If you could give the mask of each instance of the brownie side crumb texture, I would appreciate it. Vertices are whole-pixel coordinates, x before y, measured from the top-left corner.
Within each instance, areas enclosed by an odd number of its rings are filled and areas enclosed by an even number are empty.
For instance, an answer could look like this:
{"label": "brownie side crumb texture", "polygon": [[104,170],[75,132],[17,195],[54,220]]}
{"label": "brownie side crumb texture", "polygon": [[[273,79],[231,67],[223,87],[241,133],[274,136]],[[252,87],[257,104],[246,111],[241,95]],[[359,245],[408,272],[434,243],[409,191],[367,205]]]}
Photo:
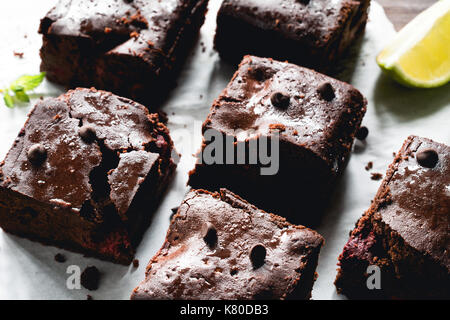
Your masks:
{"label": "brownie side crumb texture", "polygon": [[149,114],[145,107],[128,99],[116,96],[108,92],[91,89],[76,89],[56,98],[48,99],[38,102],[0,167],[0,225],[5,231],[45,243],[120,263],[127,264],[131,263],[136,248],[164,191],[173,175],[176,165],[172,160],[173,144],[166,126],[160,122],[158,114]]}
{"label": "brownie side crumb texture", "polygon": [[315,271],[320,250],[324,239],[316,232],[301,226],[295,226],[287,223],[285,219],[258,209],[244,200],[227,190],[223,189],[215,193],[202,190],[193,190],[187,194],[171,224],[164,244],[147,266],[146,278],[132,293],[132,299],[198,299],[202,300],[217,299],[309,299],[316,276]]}
{"label": "brownie side crumb texture", "polygon": [[46,15],[41,21],[39,31],[43,36],[43,45],[40,52],[42,61],[41,70],[46,71],[48,80],[70,87],[94,87],[107,90],[143,103],[148,107],[156,107],[175,84],[175,79],[196,39],[200,28],[204,21],[208,0],[136,0],[132,1],[114,0],[61,0]]}
{"label": "brownie side crumb texture", "polygon": [[337,1],[321,1],[313,0],[309,1],[287,0],[274,1],[246,0],[225,0],[220,8],[217,19],[217,29],[215,39],[215,47],[221,56],[223,58],[237,63],[245,55],[249,54],[273,58],[284,61],[285,60],[322,71],[332,71],[337,62],[362,32],[366,25],[370,0],[351,1],[347,0]]}
{"label": "brownie side crumb texture", "polygon": [[[246,56],[228,85],[215,101],[203,126],[203,132],[210,130],[236,142],[234,148],[235,164],[215,164],[198,163],[190,173],[189,183],[192,187],[214,190],[224,187],[241,196],[264,210],[281,214],[293,222],[308,225],[314,225],[329,198],[334,185],[344,169],[350,154],[356,132],[366,111],[367,102],[360,92],[352,86],[306,68],[270,59]],[[269,137],[269,144],[275,133],[279,133],[279,154],[273,153],[274,164],[278,160],[278,172],[273,175],[261,175],[262,163],[254,165],[247,163],[251,143],[264,141],[260,137]],[[245,150],[247,156],[245,165],[236,164],[236,157],[239,149]],[[199,159],[209,143],[204,141]],[[225,144],[224,156],[230,152]],[[221,162],[226,163],[226,157]]]}
{"label": "brownie side crumb texture", "polygon": [[[355,229],[351,232],[349,240],[339,258],[340,267],[335,283],[338,291],[352,298],[443,299],[450,299],[450,243],[449,239],[450,219],[450,147],[425,138],[411,136],[406,141],[390,166],[378,192],[370,208],[357,223]],[[366,284],[367,277],[366,270],[369,265],[379,266],[381,273],[381,290],[368,290]]]}

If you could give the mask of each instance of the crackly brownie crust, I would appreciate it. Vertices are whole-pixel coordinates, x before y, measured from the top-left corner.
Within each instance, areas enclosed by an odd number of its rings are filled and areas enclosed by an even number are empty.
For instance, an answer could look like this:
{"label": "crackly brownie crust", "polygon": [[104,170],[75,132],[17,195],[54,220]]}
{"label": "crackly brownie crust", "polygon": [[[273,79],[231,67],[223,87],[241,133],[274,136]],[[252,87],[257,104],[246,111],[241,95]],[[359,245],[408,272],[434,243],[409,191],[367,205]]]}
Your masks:
{"label": "crackly brownie crust", "polygon": [[[164,244],[160,250],[150,262],[146,271],[146,278],[132,293],[132,299],[200,299],[204,300],[217,299],[237,300],[246,299],[309,299],[315,276],[315,270],[320,249],[324,239],[316,232],[301,226],[295,226],[288,223],[282,218],[262,211],[227,190],[223,189],[213,194],[203,190],[193,190],[189,192],[173,219]],[[263,257],[258,257],[258,249],[263,251]]]}
{"label": "crackly brownie crust", "polygon": [[76,89],[56,98],[43,100],[32,110],[26,123],[0,167],[0,226],[8,232],[116,262],[127,264],[131,262],[136,247],[149,222],[152,210],[156,206],[176,167],[172,159],[173,144],[166,126],[161,123],[157,114],[149,114],[145,107],[128,99],[116,96],[108,92],[91,89]]}
{"label": "crackly brownie crust", "polygon": [[250,54],[284,60],[323,71],[332,70],[336,62],[340,58],[350,45],[365,28],[370,0],[309,1],[289,0],[276,1],[242,0],[225,0],[218,13],[215,46],[222,57],[237,62],[246,54]]}
{"label": "crackly brownie crust", "polygon": [[190,48],[194,43],[205,16],[208,0],[136,0],[132,1],[114,0],[60,0],[41,21],[39,32],[43,34],[43,45],[40,52],[42,60],[41,69],[46,72],[49,80],[70,87],[94,87],[107,90],[143,103],[148,107],[153,107],[159,103],[174,83],[176,74],[188,54]]}
{"label": "crackly brownie crust", "polygon": [[[311,70],[287,63],[251,56],[246,56],[231,81],[213,105],[203,127],[204,132],[210,129],[232,138],[239,143],[245,143],[247,149],[251,140],[257,140],[261,136],[272,137],[276,130],[280,135],[280,161],[278,174],[264,176],[260,174],[261,165],[218,164],[210,165],[199,162],[190,174],[189,183],[192,187],[216,190],[222,187],[229,189],[266,211],[275,212],[287,216],[295,222],[306,224],[310,223],[309,218],[315,218],[324,204],[336,179],[344,170],[355,136],[366,110],[366,100],[359,91],[350,85]],[[295,188],[281,187],[286,185],[286,181],[298,181]],[[248,133],[245,139],[237,137],[235,129]],[[302,204],[302,211],[298,207],[299,200]],[[206,147],[204,142],[202,149]]]}
{"label": "crackly brownie crust", "polygon": [[[371,207],[358,222],[351,233],[350,238],[339,258],[340,267],[336,281],[336,285],[339,291],[353,298],[450,298],[450,244],[449,240],[450,220],[450,147],[425,138],[411,136],[406,141],[392,164],[391,164]],[[366,286],[366,270],[368,265],[378,265],[382,271],[381,282],[382,286],[381,290],[368,290]],[[430,165],[421,161],[425,151],[429,152],[438,156]]]}

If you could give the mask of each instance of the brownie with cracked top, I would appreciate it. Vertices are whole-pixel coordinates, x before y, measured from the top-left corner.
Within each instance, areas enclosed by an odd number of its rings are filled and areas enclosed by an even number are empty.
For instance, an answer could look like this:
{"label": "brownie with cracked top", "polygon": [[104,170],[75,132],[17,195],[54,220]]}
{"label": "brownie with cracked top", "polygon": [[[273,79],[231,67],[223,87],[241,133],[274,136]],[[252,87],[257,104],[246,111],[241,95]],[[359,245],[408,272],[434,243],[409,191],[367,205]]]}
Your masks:
{"label": "brownie with cracked top", "polygon": [[100,0],[59,0],[55,7],[51,9],[41,21],[39,32],[43,35],[43,45],[40,52],[42,60],[41,70],[47,72],[47,78],[52,81],[70,87],[94,87],[107,90],[143,103],[148,107],[154,107],[162,101],[169,88],[174,85],[177,72],[182,65],[196,39],[199,30],[204,21],[208,0],[202,0]]}
{"label": "brownie with cracked top", "polygon": [[38,102],[0,167],[0,226],[7,232],[49,244],[119,263],[128,264],[132,261],[136,247],[149,223],[152,212],[156,207],[176,168],[171,154],[175,155],[168,129],[160,120],[158,114],[149,114],[145,107],[128,99],[116,96],[108,92],[91,89],[76,89],[58,97]]}
{"label": "brownie with cracked top", "polygon": [[[335,283],[338,291],[352,298],[433,299],[450,299],[450,291],[450,150],[449,146],[416,136],[411,136],[406,141],[390,166],[384,179],[370,208],[357,223],[339,258],[340,267]],[[374,271],[368,273],[367,269],[370,265],[379,267],[379,284],[377,288],[376,278],[368,279]],[[369,290],[367,286],[368,281],[373,289]]]}
{"label": "brownie with cracked top", "polygon": [[218,299],[232,300],[263,299],[310,299],[311,289],[317,275],[315,271],[323,239],[317,232],[302,226],[291,225],[283,218],[260,210],[246,201],[227,190],[223,189],[215,193],[202,190],[193,190],[189,192],[172,221],[163,246],[150,262],[146,270],[146,278],[132,293],[131,299],[199,299],[203,300]]}
{"label": "brownie with cracked top", "polygon": [[238,62],[244,55],[249,54],[289,61],[303,66],[311,67],[324,72],[333,70],[338,60],[363,31],[367,21],[370,0],[263,0],[225,0],[220,8],[217,19],[217,28],[215,40],[215,47],[223,58]]}
{"label": "brownie with cracked top", "polygon": [[[336,179],[343,171],[350,154],[355,135],[365,114],[367,101],[357,89],[350,85],[311,70],[287,63],[251,56],[246,56],[229,84],[215,101],[203,126],[203,132],[217,132],[226,139],[234,140],[234,155],[238,154],[239,150],[245,149],[247,156],[258,151],[251,148],[252,143],[264,137],[272,141],[277,133],[279,142],[278,153],[274,152],[273,161],[278,163],[278,170],[275,174],[261,175],[261,168],[266,166],[262,163],[251,164],[247,157],[244,164],[239,164],[237,159],[232,163],[224,159],[211,164],[203,160],[205,151],[214,141],[204,140],[195,169],[190,172],[189,184],[193,187],[211,190],[217,190],[223,187],[235,192],[260,208],[269,212],[276,212],[297,223],[306,224],[315,223],[320,214],[321,208],[325,205]],[[224,155],[230,154],[229,147],[225,146]],[[295,187],[291,187],[288,182],[292,183]]]}

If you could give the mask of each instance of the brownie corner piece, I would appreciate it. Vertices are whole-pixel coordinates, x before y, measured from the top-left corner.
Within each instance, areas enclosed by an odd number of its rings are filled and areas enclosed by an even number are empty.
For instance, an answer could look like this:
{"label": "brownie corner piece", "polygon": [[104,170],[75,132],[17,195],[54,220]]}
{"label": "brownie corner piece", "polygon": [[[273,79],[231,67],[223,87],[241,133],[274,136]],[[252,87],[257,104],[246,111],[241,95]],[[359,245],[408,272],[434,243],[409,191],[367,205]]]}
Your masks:
{"label": "brownie corner piece", "polygon": [[[371,206],[357,223],[339,258],[339,269],[335,284],[338,291],[352,298],[434,299],[450,299],[450,244],[449,240],[450,220],[450,147],[432,140],[415,136],[411,136],[407,139],[391,164]],[[375,287],[373,282],[370,290],[367,285],[368,277],[367,269],[371,265],[379,274],[379,287]]]}
{"label": "brownie corner piece", "polygon": [[[218,191],[223,186],[264,210],[270,212],[276,212],[294,222],[312,226],[326,202],[334,184],[343,171],[349,158],[355,135],[366,111],[367,101],[359,91],[350,85],[309,69],[292,64],[253,56],[245,56],[233,78],[213,104],[203,127],[203,134],[217,132],[225,138],[236,142],[233,151],[224,143],[224,156],[231,153],[238,154],[240,149],[247,152],[245,163],[229,162],[225,159],[212,163],[204,160],[206,152],[214,142],[205,138],[195,167],[190,174],[189,183],[192,187]],[[252,144],[274,143],[271,158],[274,173],[263,175],[261,169],[266,166],[260,163],[252,163],[248,160]],[[295,187],[288,186],[287,181],[293,181]]]}
{"label": "brownie corner piece", "polygon": [[172,159],[173,144],[166,126],[160,122],[158,114],[150,114],[145,107],[128,99],[116,96],[108,92],[78,88],[56,98],[51,98],[38,102],[0,167],[0,227],[7,232],[41,242],[119,263],[128,264],[132,261],[135,250],[148,224],[152,212],[156,207],[177,166]]}
{"label": "brownie corner piece", "polygon": [[132,1],[116,0],[59,0],[41,21],[39,31],[43,36],[43,43],[40,53],[42,62],[41,67],[49,80],[70,87],[94,87],[107,90],[145,104],[147,107],[156,108],[171,89],[176,83],[175,79],[198,35],[199,30],[204,21],[208,0],[136,0]]}
{"label": "brownie corner piece", "polygon": [[363,31],[367,21],[370,0],[340,0],[336,1],[300,0],[283,0],[276,2],[271,2],[255,0],[224,0],[217,16],[217,29],[215,39],[215,47],[223,58],[237,62],[246,54],[268,57],[284,61],[285,60],[322,71],[331,71],[336,62]]}
{"label": "brownie corner piece", "polygon": [[214,299],[227,300],[276,299],[309,299],[316,276],[315,271],[323,238],[313,230],[287,223],[285,219],[262,211],[226,189],[213,193],[202,190],[190,190],[172,221],[163,246],[150,262],[147,268],[145,280],[133,291],[131,299],[190,299],[209,300]]}

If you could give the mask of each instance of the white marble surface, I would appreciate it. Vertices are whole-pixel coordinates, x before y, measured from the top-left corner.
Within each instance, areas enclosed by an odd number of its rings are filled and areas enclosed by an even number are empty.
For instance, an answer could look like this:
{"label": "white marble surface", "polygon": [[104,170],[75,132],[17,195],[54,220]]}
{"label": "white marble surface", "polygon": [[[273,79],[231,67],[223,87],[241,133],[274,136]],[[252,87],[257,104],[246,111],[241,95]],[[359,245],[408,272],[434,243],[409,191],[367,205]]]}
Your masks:
{"label": "white marble surface", "polygon": [[[205,118],[212,102],[229,80],[234,71],[234,67],[221,63],[212,47],[215,24],[215,16],[220,0],[211,0],[207,21],[201,31],[201,38],[179,81],[179,85],[163,108],[169,116],[170,126],[177,148],[183,155],[175,181],[156,214],[138,250],[137,257],[142,263],[138,269],[116,265],[39,244],[0,232],[0,299],[85,299],[88,292],[96,299],[127,299],[135,286],[143,277],[146,263],[161,246],[169,224],[170,208],[178,206],[186,191],[187,171],[192,168],[194,161],[192,155],[200,145],[200,124]],[[354,47],[350,58],[341,66],[344,71],[339,77],[353,84],[366,96],[369,102],[364,122],[370,131],[366,144],[357,143],[345,174],[337,187],[332,204],[318,230],[327,240],[321,254],[318,269],[319,276],[313,290],[313,299],[341,299],[336,293],[333,283],[336,273],[337,258],[355,222],[368,207],[380,183],[370,179],[370,173],[363,168],[371,160],[374,164],[373,172],[384,173],[392,158],[392,153],[397,151],[406,137],[412,133],[450,144],[450,96],[449,85],[439,89],[425,91],[402,88],[381,74],[375,62],[375,56],[396,32],[377,2],[373,2],[369,21],[365,35],[359,46]],[[0,33],[2,41],[0,48],[0,86],[3,87],[22,74],[38,73],[39,69],[39,50],[41,39],[37,32],[39,21],[57,0],[16,0],[2,2],[2,18],[0,22]],[[0,158],[4,157],[24,122],[33,103],[8,110],[0,100]],[[96,265],[103,274],[100,289],[94,292],[84,290],[68,290],[66,286],[66,268],[70,265],[77,265],[83,268],[89,265]],[[62,91],[60,87],[46,82],[35,91],[34,100],[42,96],[58,96]],[[69,259],[62,265],[54,261],[54,254],[62,251]],[[25,53],[23,59],[14,56],[13,51]],[[207,48],[203,53],[201,42]]]}

